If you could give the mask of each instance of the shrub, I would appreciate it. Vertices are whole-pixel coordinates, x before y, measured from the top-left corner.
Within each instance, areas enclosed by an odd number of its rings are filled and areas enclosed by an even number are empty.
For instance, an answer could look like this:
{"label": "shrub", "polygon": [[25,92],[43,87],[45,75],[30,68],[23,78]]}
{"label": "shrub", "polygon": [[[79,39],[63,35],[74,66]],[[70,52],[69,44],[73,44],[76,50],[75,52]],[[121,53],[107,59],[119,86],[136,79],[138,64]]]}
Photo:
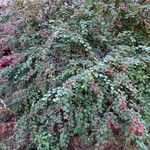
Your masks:
{"label": "shrub", "polygon": [[[8,13],[1,12],[2,28],[3,32],[1,34],[5,43],[1,44],[0,59],[0,84],[1,97],[7,105],[19,118],[16,124],[16,131],[11,139],[15,141],[10,149],[36,149],[41,150],[58,149],[68,149],[73,138],[82,139],[84,144],[95,149],[106,149],[106,144],[136,147],[143,150],[147,148],[149,138],[148,131],[149,127],[148,123],[150,118],[149,113],[149,88],[148,84],[149,78],[149,22],[147,18],[149,11],[149,2],[144,0],[134,1],[123,1],[119,0],[113,1],[91,1],[47,1],[20,1],[16,0],[11,3],[7,9]],[[4,28],[7,24],[10,28]]]}

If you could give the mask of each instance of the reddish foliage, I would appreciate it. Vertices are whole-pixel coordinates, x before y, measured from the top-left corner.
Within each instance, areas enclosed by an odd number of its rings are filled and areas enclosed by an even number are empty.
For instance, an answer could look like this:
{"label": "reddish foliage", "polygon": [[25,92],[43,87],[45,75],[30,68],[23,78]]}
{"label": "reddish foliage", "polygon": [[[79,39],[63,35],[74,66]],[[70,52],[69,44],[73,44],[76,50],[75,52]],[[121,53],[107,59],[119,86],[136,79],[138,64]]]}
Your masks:
{"label": "reddish foliage", "polygon": [[118,104],[118,108],[121,109],[125,109],[126,107],[126,103],[123,101],[122,101]]}
{"label": "reddish foliage", "polygon": [[2,67],[6,67],[7,66],[16,64],[16,63],[21,59],[15,56],[11,56],[9,57],[5,57],[1,59],[0,64],[0,69]]}
{"label": "reddish foliage", "polygon": [[2,55],[5,56],[10,54],[11,52],[11,47],[7,46],[9,47],[5,47],[2,51]]}
{"label": "reddish foliage", "polygon": [[114,123],[112,119],[109,119],[107,123],[108,127],[113,127],[114,125]]}
{"label": "reddish foliage", "polygon": [[50,32],[46,30],[42,30],[41,32],[40,30],[40,36],[43,37],[48,37],[49,33]]}
{"label": "reddish foliage", "polygon": [[27,71],[26,77],[27,75],[27,79],[31,79],[33,77],[34,73],[33,71],[29,71],[28,73]]}
{"label": "reddish foliage", "polygon": [[113,77],[114,75],[114,71],[112,70],[106,70],[103,72],[107,73],[105,74],[109,76],[109,77]]}
{"label": "reddish foliage", "polygon": [[66,88],[72,88],[73,84],[75,81],[73,79],[72,81],[68,81],[65,85]]}
{"label": "reddish foliage", "polygon": [[130,104],[130,107],[136,110],[138,109],[136,104]]}
{"label": "reddish foliage", "polygon": [[120,66],[116,68],[118,69],[117,70],[120,72],[124,72],[125,70],[125,66]]}
{"label": "reddish foliage", "polygon": [[142,107],[139,112],[140,114],[144,113],[144,109]]}
{"label": "reddish foliage", "polygon": [[0,121],[0,130],[1,128],[0,133],[0,137],[2,138],[5,137],[3,138],[11,136],[15,131],[15,125],[17,117],[13,116],[12,118],[7,121]]}
{"label": "reddish foliage", "polygon": [[112,62],[111,60],[107,62],[109,66],[114,66],[113,61]]}
{"label": "reddish foliage", "polygon": [[133,122],[129,122],[130,127],[128,128],[130,129],[128,129],[130,133],[138,136],[143,136],[144,135],[144,131],[143,124],[141,122],[135,121],[131,121]]}
{"label": "reddish foliage", "polygon": [[73,137],[70,142],[68,148],[68,150],[93,150],[93,147],[91,146],[85,145],[80,137]]}
{"label": "reddish foliage", "polygon": [[92,86],[92,91],[96,93],[99,93],[99,90],[97,88],[93,87]]}

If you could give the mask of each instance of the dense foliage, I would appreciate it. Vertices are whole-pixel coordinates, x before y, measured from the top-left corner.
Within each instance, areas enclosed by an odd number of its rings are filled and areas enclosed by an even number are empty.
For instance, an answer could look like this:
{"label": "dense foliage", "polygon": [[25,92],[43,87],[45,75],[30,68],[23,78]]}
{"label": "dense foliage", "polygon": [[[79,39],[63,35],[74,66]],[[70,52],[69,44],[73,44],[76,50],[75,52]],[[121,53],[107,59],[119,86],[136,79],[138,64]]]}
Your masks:
{"label": "dense foliage", "polygon": [[[17,119],[13,135],[4,143],[0,145],[4,148],[7,144],[8,149],[16,149],[59,150],[74,150],[72,144],[75,138],[83,140],[84,149],[107,149],[107,145],[118,145],[123,149],[127,144],[129,149],[148,150],[149,141],[149,129],[150,115],[149,110],[150,106],[149,97],[149,77],[150,25],[150,6],[149,0],[85,0],[51,1],[47,0],[43,1],[37,0],[32,1],[16,0],[9,4],[6,8],[1,8],[0,17],[1,22],[0,27],[1,31],[0,36],[1,40],[0,59],[0,97],[7,110],[11,112]],[[8,115],[4,115],[0,117],[1,120],[8,120]]]}

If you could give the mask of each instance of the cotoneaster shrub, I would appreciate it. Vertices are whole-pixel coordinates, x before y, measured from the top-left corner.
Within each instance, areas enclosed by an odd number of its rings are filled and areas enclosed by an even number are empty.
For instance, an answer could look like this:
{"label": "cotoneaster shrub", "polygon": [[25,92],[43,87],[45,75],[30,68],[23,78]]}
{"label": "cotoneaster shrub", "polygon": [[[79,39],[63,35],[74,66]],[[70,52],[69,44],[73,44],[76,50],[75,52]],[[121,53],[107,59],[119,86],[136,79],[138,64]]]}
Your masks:
{"label": "cotoneaster shrub", "polygon": [[1,35],[5,40],[1,46],[0,57],[0,96],[12,112],[18,115],[18,120],[16,124],[15,132],[8,141],[13,141],[13,145],[7,143],[9,149],[68,150],[73,138],[81,139],[86,147],[91,147],[91,149],[106,149],[108,145],[119,145],[123,148],[126,147],[146,150],[149,139],[149,98],[149,43],[149,2],[144,0],[134,1],[111,0],[107,1],[87,1],[41,1],[37,0],[33,1],[24,1],[17,0],[11,2],[7,9],[8,13],[1,13],[2,27],[2,31]]}
{"label": "cotoneaster shrub", "polygon": [[[117,136],[121,135],[125,139],[123,143],[120,140],[121,144],[128,144],[132,141],[135,141],[142,149],[145,144],[141,142],[148,136],[145,125],[145,122],[142,117],[143,112],[140,106],[142,102],[142,97],[139,96],[138,91],[134,86],[127,75],[125,74],[123,78],[122,77],[124,70],[118,70],[119,66],[116,70],[112,70],[108,65],[102,63],[86,70],[82,73],[72,77],[67,80],[61,87],[53,88],[46,93],[41,100],[40,100],[31,107],[30,115],[21,117],[22,122],[18,122],[20,125],[20,130],[17,132],[22,134],[23,133],[19,131],[25,131],[24,133],[32,131],[31,136],[34,140],[31,147],[38,147],[38,149],[67,149],[70,139],[75,136],[81,136],[85,143],[92,145],[96,144],[98,148],[99,147],[110,139],[112,135],[116,137],[116,141],[112,142],[119,142],[119,137],[117,140]],[[25,124],[22,130],[21,124]],[[119,80],[116,79],[119,77]]]}

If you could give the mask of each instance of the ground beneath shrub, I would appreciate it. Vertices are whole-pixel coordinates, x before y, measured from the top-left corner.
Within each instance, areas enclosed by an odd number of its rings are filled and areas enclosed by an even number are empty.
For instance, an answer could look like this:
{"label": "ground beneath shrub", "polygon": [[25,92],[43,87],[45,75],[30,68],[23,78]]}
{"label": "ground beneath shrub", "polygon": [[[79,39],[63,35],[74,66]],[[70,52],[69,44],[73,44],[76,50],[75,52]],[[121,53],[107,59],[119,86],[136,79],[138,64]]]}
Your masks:
{"label": "ground beneath shrub", "polygon": [[[95,149],[94,146],[86,145],[84,144],[80,137],[74,137],[70,142],[68,148],[68,150],[93,150]],[[104,148],[104,150],[138,150],[136,146],[137,145],[132,145],[132,146],[130,145],[129,147],[124,145],[119,144],[117,145],[113,143],[107,143]],[[99,150],[103,150],[101,146],[101,144],[98,149]]]}

